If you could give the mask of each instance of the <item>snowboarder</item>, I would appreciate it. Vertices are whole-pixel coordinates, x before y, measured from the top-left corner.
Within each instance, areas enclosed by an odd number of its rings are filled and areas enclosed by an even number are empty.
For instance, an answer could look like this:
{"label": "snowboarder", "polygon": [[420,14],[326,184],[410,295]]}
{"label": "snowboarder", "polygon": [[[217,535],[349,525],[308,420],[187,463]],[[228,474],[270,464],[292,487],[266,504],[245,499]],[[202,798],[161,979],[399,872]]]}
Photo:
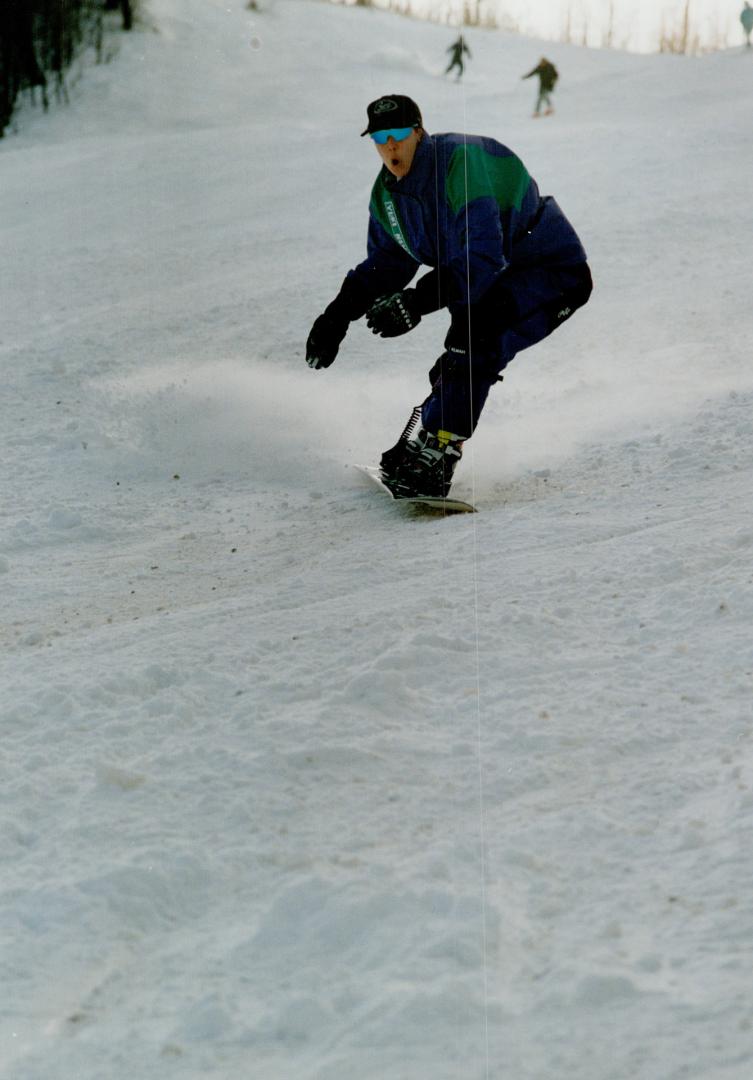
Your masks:
{"label": "snowboarder", "polygon": [[539,90],[533,118],[538,118],[541,114],[542,105],[546,106],[544,115],[551,115],[554,111],[551,99],[551,95],[558,79],[558,72],[553,64],[543,56],[538,65],[521,78],[526,79],[538,74],[539,81]]}
{"label": "snowboarder", "polygon": [[447,52],[451,53],[451,60],[444,74],[449,74],[456,66],[458,70],[456,81],[459,81],[464,72],[464,55],[471,57],[470,50],[466,43],[462,34],[460,34],[455,42],[447,48]]}
{"label": "snowboarder", "polygon": [[751,33],[753,30],[753,9],[750,4],[751,3],[746,2],[740,15],[740,19],[746,38],[746,45],[749,49],[751,46]]}
{"label": "snowboarder", "polygon": [[[389,93],[367,107],[368,124],[362,135],[370,134],[383,165],[371,192],[367,258],[347,273],[339,293],[314,323],[306,344],[306,361],[313,370],[330,367],[351,323],[366,314],[368,328],[381,337],[396,337],[413,329],[425,315],[447,307],[451,318],[443,352],[429,372],[431,390],[395,445],[381,457],[382,480],[398,498],[419,495],[446,497],[464,442],[472,435],[492,385],[515,354],[548,336],[587,301],[593,287],[586,254],[574,230],[552,196],[542,197],[521,159],[493,138],[461,134],[427,134],[417,104],[406,96]],[[421,263],[432,268],[411,288],[407,287]],[[410,437],[420,417],[418,433]]]}

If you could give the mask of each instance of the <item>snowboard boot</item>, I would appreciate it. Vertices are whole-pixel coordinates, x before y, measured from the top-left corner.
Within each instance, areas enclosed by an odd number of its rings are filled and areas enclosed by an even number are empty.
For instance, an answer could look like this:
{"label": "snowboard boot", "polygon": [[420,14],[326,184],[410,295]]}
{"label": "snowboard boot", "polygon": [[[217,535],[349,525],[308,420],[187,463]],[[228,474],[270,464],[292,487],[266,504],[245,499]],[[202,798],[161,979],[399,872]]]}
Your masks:
{"label": "snowboard boot", "polygon": [[441,431],[434,435],[421,427],[413,438],[401,440],[390,450],[383,454],[380,464],[383,483],[387,486],[396,498],[414,498],[419,497],[446,498],[449,492],[454,470],[462,454],[463,441],[449,432]]}

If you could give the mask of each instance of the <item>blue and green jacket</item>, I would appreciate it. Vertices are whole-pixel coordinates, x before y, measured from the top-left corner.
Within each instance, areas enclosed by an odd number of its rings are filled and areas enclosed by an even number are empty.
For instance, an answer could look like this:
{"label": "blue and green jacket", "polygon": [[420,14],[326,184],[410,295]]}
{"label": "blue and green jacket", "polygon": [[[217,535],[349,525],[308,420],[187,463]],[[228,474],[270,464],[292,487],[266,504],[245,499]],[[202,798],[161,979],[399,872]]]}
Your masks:
{"label": "blue and green jacket", "polygon": [[551,197],[541,199],[537,185],[520,159],[512,151],[492,138],[448,133],[424,136],[417,148],[410,172],[398,182],[384,166],[372,188],[366,259],[348,273],[345,285],[363,298],[363,311],[374,298],[405,288],[422,264],[439,270],[442,283],[442,299],[426,310],[448,307],[453,314],[482,299],[501,278],[520,311],[526,310],[526,274],[516,275],[514,269],[540,265],[569,267],[586,261],[586,254],[571,224]]}

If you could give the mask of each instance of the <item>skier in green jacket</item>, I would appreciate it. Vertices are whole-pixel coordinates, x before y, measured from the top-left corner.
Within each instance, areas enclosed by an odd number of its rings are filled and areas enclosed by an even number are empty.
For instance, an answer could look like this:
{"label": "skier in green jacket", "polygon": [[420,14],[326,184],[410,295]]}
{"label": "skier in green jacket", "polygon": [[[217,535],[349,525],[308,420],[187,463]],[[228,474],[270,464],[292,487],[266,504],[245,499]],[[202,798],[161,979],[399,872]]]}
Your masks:
{"label": "skier in green jacket", "polygon": [[753,30],[753,9],[750,4],[751,3],[746,2],[740,15],[740,19],[746,38],[746,45],[749,49],[751,46],[751,33]]}
{"label": "skier in green jacket", "polygon": [[558,78],[558,72],[553,63],[543,56],[538,65],[521,78],[526,79],[538,74],[539,81],[539,91],[534,114],[534,118],[538,118],[541,114],[542,106],[546,106],[544,115],[552,115],[554,110],[551,100],[551,96]]}
{"label": "skier in green jacket", "polygon": [[464,55],[471,56],[470,50],[467,45],[461,33],[458,38],[446,51],[451,53],[451,57],[450,62],[445,74],[450,73],[456,66],[458,70],[457,81],[459,81],[464,71]]}

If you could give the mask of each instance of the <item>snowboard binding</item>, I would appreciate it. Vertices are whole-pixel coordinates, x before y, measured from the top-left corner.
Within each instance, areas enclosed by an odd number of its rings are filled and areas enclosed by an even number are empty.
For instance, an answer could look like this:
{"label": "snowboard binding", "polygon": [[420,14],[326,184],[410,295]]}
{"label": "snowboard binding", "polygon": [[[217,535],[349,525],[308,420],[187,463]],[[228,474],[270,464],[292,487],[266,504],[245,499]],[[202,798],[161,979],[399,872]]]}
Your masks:
{"label": "snowboard binding", "polygon": [[454,470],[462,455],[463,440],[449,432],[441,431],[436,434],[426,431],[421,425],[413,436],[421,415],[421,407],[417,406],[413,411],[396,445],[383,453],[380,462],[380,478],[396,499],[405,498],[430,498],[447,499],[452,481]]}

